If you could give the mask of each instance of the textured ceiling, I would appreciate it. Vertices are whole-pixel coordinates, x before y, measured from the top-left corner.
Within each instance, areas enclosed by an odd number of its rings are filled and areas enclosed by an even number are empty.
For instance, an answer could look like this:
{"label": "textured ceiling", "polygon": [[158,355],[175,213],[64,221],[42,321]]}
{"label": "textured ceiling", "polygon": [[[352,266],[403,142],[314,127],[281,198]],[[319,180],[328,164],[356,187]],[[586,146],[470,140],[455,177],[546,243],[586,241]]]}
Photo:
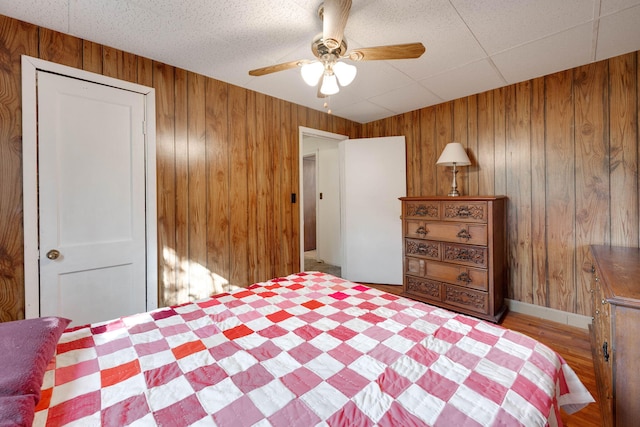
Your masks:
{"label": "textured ceiling", "polygon": [[[604,59],[640,49],[640,0],[354,0],[345,34],[350,48],[422,41],[427,50],[421,59],[359,62],[357,79],[328,100],[334,115],[364,123]],[[316,12],[321,1],[289,0],[0,0],[0,13],[15,18],[143,56],[315,109],[322,110],[324,101],[316,97],[316,89],[305,85],[296,69],[259,77],[248,76],[249,69],[300,59],[314,59],[309,45],[322,26]]]}

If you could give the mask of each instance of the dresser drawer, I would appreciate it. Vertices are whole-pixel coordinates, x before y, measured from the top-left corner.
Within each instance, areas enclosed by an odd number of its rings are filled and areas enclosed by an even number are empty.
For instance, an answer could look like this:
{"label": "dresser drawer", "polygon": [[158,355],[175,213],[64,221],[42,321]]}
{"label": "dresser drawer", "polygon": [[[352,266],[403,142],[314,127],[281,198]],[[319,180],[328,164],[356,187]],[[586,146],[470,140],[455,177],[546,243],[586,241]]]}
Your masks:
{"label": "dresser drawer", "polygon": [[447,284],[443,284],[443,301],[450,305],[472,311],[478,313],[485,314],[489,312],[488,301],[488,294],[463,287],[456,286]]}
{"label": "dresser drawer", "polygon": [[487,224],[443,222],[432,222],[416,220],[405,220],[405,236],[409,237],[465,244],[486,246],[488,241]]}
{"label": "dresser drawer", "polygon": [[441,243],[425,240],[415,239],[411,239],[407,238],[404,242],[405,242],[405,255],[415,256],[430,259],[437,260],[441,260]]}
{"label": "dresser drawer", "polygon": [[475,268],[449,263],[434,261],[407,256],[404,263],[405,269],[405,274],[421,277],[426,277],[431,279],[481,291],[487,291],[488,287],[488,275],[487,270]]}
{"label": "dresser drawer", "polygon": [[425,278],[420,278],[408,276],[406,278],[406,292],[417,297],[435,302],[442,302],[442,292],[443,284],[437,281]]}
{"label": "dresser drawer", "polygon": [[451,262],[481,268],[487,268],[488,264],[488,251],[487,247],[456,244],[450,243],[442,243],[442,261]]}
{"label": "dresser drawer", "polygon": [[414,218],[431,219],[436,220],[440,218],[440,203],[436,201],[412,201],[404,203],[404,218]]}
{"label": "dresser drawer", "polygon": [[488,206],[486,202],[460,201],[447,201],[441,203],[441,219],[447,221],[460,221],[482,223],[488,223]]}

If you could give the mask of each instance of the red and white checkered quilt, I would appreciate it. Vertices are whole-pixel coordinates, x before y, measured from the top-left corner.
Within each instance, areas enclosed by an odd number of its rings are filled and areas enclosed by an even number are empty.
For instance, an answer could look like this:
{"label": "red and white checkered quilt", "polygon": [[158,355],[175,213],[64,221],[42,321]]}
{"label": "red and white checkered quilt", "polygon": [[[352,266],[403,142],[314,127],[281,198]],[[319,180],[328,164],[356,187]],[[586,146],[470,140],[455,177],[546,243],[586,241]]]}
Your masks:
{"label": "red and white checkered quilt", "polygon": [[560,424],[559,405],[574,411],[594,400],[568,365],[552,350],[531,338],[489,323],[393,295],[321,273],[299,273],[200,301],[65,331],[45,376],[41,402],[37,408],[34,425],[69,426],[153,426],[310,426],[315,425],[386,426],[540,426]]}

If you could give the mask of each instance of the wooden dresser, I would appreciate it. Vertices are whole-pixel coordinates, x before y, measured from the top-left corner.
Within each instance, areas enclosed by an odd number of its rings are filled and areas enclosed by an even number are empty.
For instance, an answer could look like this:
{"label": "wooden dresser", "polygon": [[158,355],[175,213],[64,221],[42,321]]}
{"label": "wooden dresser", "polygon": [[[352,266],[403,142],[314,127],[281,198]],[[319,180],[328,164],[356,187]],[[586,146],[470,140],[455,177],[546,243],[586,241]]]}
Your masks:
{"label": "wooden dresser", "polygon": [[593,323],[590,328],[596,380],[604,426],[625,426],[640,425],[640,249],[605,246],[591,246],[594,262],[591,286]]}
{"label": "wooden dresser", "polygon": [[404,254],[403,295],[415,299],[494,322],[499,322],[507,309],[504,303],[507,279],[506,244],[506,198],[502,196],[452,197],[402,197]]}

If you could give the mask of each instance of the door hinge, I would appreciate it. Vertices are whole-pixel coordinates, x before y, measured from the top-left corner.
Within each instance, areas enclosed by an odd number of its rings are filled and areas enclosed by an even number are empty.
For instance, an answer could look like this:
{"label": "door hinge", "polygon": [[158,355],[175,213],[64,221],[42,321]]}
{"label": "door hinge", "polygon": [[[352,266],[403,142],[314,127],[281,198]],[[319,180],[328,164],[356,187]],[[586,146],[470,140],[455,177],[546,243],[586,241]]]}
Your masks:
{"label": "door hinge", "polygon": [[146,120],[142,122],[142,130],[144,135],[148,134],[147,133],[147,124]]}

